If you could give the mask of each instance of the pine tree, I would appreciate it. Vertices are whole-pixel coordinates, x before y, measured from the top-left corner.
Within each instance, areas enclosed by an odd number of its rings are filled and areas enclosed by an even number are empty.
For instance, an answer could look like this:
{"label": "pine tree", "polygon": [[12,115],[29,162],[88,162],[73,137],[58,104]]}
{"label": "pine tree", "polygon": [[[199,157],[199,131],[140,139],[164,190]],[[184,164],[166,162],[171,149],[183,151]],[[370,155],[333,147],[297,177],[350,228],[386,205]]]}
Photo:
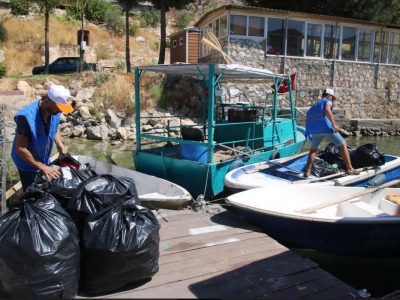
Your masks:
{"label": "pine tree", "polygon": [[166,14],[171,8],[180,9],[184,8],[187,4],[193,3],[193,2],[197,0],[150,0],[154,6],[155,9],[159,9],[161,13],[161,22],[160,27],[161,39],[160,46],[159,59],[158,64],[164,64],[165,59],[166,37]]}
{"label": "pine tree", "polygon": [[129,12],[133,7],[138,5],[138,0],[117,0],[117,1],[121,6],[125,12],[125,16],[126,28],[125,32],[126,34],[126,61],[127,73],[131,73],[130,54],[130,41],[129,20]]}
{"label": "pine tree", "polygon": [[30,0],[35,3],[39,6],[39,8],[40,12],[44,14],[45,18],[45,74],[49,74],[49,22],[50,12],[60,4],[61,4],[62,0]]}

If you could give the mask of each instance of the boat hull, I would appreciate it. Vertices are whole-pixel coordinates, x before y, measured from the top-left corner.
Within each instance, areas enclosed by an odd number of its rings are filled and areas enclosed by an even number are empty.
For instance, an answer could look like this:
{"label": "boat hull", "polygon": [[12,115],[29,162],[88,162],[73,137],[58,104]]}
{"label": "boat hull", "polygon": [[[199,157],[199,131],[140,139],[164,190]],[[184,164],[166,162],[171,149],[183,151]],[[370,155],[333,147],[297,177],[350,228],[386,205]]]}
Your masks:
{"label": "boat hull", "polygon": [[151,209],[179,209],[189,205],[193,199],[188,191],[177,184],[168,181],[160,178],[122,167],[105,162],[99,161],[92,158],[81,156],[72,156],[82,164],[90,164],[91,168],[99,175],[104,174],[110,174],[116,176],[124,176],[133,179],[137,190],[141,205]]}
{"label": "boat hull", "polygon": [[232,192],[238,192],[255,188],[279,185],[283,188],[287,185],[298,184],[307,184],[327,186],[347,186],[364,187],[368,185],[372,179],[381,174],[385,174],[385,179],[382,183],[388,182],[400,177],[400,157],[389,155],[385,155],[386,164],[374,168],[370,168],[364,171],[360,171],[360,175],[348,175],[338,176],[330,179],[318,178],[312,176],[304,180],[302,171],[306,164],[308,155],[294,158],[291,160],[278,159],[271,162],[265,162],[244,166],[229,172],[224,179],[224,184],[226,188]]}
{"label": "boat hull", "polygon": [[400,180],[395,180],[376,188],[323,186],[303,185],[294,185],[283,188],[278,186],[265,188],[256,188],[228,196],[225,201],[231,206],[250,223],[258,227],[270,236],[288,247],[310,249],[339,255],[358,256],[400,256],[400,207],[391,201],[387,200],[388,195],[400,195],[399,188],[390,187],[400,184]]}
{"label": "boat hull", "polygon": [[373,224],[363,223],[358,223],[356,227],[353,222],[338,222],[334,223],[311,220],[289,218],[260,213],[236,207],[239,213],[249,222],[258,227],[274,239],[288,247],[299,248],[310,248],[319,251],[334,254],[352,256],[369,256],[373,257],[382,256],[400,256],[400,220],[396,223],[377,223]]}
{"label": "boat hull", "polygon": [[[238,161],[234,159],[208,164],[204,164],[197,162],[174,157],[170,157],[167,153],[160,155],[158,151],[150,150],[151,151],[142,150],[134,153],[135,170],[168,180],[177,184],[189,191],[194,198],[201,194],[205,196],[205,198],[209,199],[213,198],[224,191],[224,177],[229,172],[233,162]],[[290,157],[300,152],[304,144],[304,140],[300,140],[299,142],[288,145],[279,149],[279,153],[281,157]],[[260,162],[260,160],[269,160],[271,156],[275,153],[274,150],[270,150],[250,156],[249,161],[239,160],[245,165]],[[167,147],[165,151],[171,151]]]}

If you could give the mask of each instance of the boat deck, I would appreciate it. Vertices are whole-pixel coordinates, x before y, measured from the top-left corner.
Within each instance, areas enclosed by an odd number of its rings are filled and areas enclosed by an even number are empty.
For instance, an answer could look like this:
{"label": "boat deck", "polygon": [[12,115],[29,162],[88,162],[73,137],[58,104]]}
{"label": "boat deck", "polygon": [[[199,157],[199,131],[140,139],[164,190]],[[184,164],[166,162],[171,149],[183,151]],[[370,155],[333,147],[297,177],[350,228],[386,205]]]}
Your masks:
{"label": "boat deck", "polygon": [[[198,213],[191,210],[160,210],[155,213],[161,224],[160,235],[160,245],[159,272],[149,281],[140,284],[134,285],[107,295],[101,295],[101,298],[240,298],[250,299],[263,297],[274,298],[328,298],[332,299],[347,298],[353,299],[357,294],[357,290],[346,284],[322,269],[315,263],[308,259],[304,259],[261,232],[255,227],[219,205],[215,204],[207,208],[209,213],[202,212]],[[82,294],[76,298],[86,298]]]}

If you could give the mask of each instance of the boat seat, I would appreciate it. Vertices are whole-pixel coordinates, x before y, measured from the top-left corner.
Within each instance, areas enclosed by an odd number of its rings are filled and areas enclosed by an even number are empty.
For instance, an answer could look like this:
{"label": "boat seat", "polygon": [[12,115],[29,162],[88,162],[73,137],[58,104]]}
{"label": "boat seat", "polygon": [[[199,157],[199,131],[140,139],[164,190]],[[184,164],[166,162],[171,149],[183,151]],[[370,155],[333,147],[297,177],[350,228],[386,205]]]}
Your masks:
{"label": "boat seat", "polygon": [[187,126],[183,126],[182,125],[181,130],[182,139],[186,140],[190,140],[204,142],[204,136],[203,131],[199,128],[191,127]]}
{"label": "boat seat", "polygon": [[337,216],[342,217],[385,217],[390,216],[390,215],[374,206],[372,206],[362,201],[356,201],[352,202],[343,202],[338,204],[337,207]]}

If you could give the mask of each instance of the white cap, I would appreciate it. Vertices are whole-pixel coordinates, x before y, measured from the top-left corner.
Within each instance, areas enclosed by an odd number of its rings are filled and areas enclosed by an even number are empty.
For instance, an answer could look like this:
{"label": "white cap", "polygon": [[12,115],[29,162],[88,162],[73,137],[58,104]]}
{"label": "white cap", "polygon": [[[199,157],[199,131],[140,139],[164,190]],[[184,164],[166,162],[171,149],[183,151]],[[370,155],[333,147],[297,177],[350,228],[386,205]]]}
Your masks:
{"label": "white cap", "polygon": [[322,92],[332,96],[334,101],[335,99],[336,101],[336,97],[334,95],[334,90],[332,89],[326,89]]}
{"label": "white cap", "polygon": [[71,96],[70,91],[63,86],[54,84],[52,84],[49,89],[47,95],[49,99],[56,103],[57,106],[62,113],[71,113],[75,110],[74,109],[69,101]]}

